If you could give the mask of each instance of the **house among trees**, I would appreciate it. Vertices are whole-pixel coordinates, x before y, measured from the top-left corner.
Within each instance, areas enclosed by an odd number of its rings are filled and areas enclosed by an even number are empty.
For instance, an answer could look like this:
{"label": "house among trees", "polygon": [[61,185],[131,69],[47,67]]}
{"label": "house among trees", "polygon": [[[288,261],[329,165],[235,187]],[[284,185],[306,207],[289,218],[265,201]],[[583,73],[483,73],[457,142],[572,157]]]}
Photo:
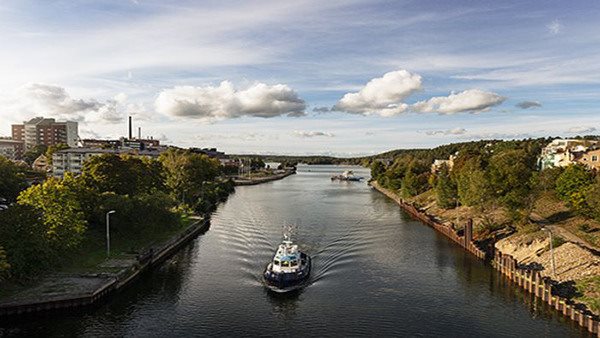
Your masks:
{"label": "house among trees", "polygon": [[32,168],[37,171],[44,172],[44,173],[52,171],[51,166],[48,161],[48,159],[44,154],[40,154],[34,161],[32,165]]}
{"label": "house among trees", "polygon": [[591,163],[591,156],[583,156],[589,151],[596,149],[599,145],[598,141],[577,139],[555,139],[544,148],[542,150],[538,163],[541,170],[556,167],[566,167],[575,163],[581,162],[584,157],[587,160],[582,163]]}
{"label": "house among trees", "polygon": [[454,161],[459,153],[455,153],[457,154],[452,155],[451,154],[447,160],[441,159],[436,159],[431,166],[431,173],[435,173],[439,172],[444,165],[449,169],[447,170],[451,171],[454,165]]}

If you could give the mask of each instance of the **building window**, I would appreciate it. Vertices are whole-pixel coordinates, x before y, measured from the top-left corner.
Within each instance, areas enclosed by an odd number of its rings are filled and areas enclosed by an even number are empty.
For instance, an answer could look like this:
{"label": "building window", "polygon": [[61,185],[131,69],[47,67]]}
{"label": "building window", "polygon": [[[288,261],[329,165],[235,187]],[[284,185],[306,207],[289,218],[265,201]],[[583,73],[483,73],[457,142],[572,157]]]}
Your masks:
{"label": "building window", "polygon": [[597,155],[593,155],[592,157],[592,161],[594,162],[598,161],[598,156]]}

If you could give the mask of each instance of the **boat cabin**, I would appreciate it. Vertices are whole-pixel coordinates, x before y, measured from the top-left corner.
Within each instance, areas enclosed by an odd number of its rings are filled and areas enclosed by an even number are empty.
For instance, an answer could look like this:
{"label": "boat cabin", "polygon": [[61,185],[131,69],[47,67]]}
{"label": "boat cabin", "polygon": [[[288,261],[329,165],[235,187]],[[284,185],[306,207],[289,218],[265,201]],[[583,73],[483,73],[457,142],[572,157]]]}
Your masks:
{"label": "boat cabin", "polygon": [[285,241],[279,245],[278,249],[273,259],[272,266],[272,271],[279,273],[286,273],[293,272],[297,271],[300,267],[301,263],[301,258],[300,254],[298,250],[298,246],[291,243],[291,241]]}

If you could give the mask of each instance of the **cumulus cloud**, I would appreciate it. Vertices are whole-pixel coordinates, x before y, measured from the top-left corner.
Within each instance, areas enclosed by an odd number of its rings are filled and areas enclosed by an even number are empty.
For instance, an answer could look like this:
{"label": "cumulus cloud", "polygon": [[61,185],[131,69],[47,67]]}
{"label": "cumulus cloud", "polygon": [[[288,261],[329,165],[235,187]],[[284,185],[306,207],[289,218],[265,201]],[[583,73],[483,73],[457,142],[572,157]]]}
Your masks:
{"label": "cumulus cloud", "polygon": [[125,94],[121,93],[114,98],[101,102],[95,99],[78,99],[72,98],[65,88],[59,86],[39,83],[31,83],[19,89],[16,101],[17,110],[29,115],[33,114],[51,116],[59,118],[80,121],[102,121],[110,123],[117,123],[123,121],[123,116],[118,109],[119,104],[123,103],[127,98]]}
{"label": "cumulus cloud", "polygon": [[313,112],[322,113],[330,112],[332,109],[330,107],[324,106],[320,106],[322,107],[317,107],[313,108]]}
{"label": "cumulus cloud", "polygon": [[427,131],[426,134],[429,135],[462,135],[466,133],[467,131],[466,129],[462,128],[453,128],[455,129],[443,130]]}
{"label": "cumulus cloud", "polygon": [[517,107],[522,109],[537,108],[542,106],[542,104],[540,102],[536,101],[522,101],[515,105]]}
{"label": "cumulus cloud", "polygon": [[448,96],[442,97],[434,97],[424,101],[420,101],[412,105],[412,109],[417,112],[426,113],[436,112],[440,114],[451,114],[463,112],[468,112],[475,113],[489,110],[492,107],[501,104],[506,98],[495,93],[483,91],[478,89],[472,89],[457,93],[452,93]]}
{"label": "cumulus cloud", "polygon": [[327,132],[315,131],[299,131],[297,130],[293,132],[295,136],[304,138],[321,137],[335,137],[335,135],[331,133]]}
{"label": "cumulus cloud", "polygon": [[392,116],[400,114],[406,111],[409,106],[402,101],[413,93],[422,88],[422,79],[420,75],[411,73],[406,70],[397,70],[385,74],[381,77],[372,79],[362,88],[358,92],[345,94],[337,103],[333,109],[338,111],[342,111],[355,114],[369,115]]}
{"label": "cumulus cloud", "polygon": [[286,85],[280,84],[270,86],[262,83],[257,83],[244,90],[236,90],[229,81],[222,81],[219,86],[206,86],[202,87],[186,86],[180,86],[163,90],[155,101],[155,105],[158,112],[172,116],[193,118],[212,121],[249,116],[267,118],[285,115],[290,116],[305,116],[306,102],[300,98],[296,92]]}
{"label": "cumulus cloud", "polygon": [[568,129],[568,132],[573,133],[580,133],[582,134],[587,133],[591,133],[596,131],[597,129],[594,127],[579,126],[575,127],[572,127]]}
{"label": "cumulus cloud", "polygon": [[563,27],[563,26],[558,20],[554,20],[554,21],[547,25],[546,26],[546,27],[550,33],[555,35],[560,33]]}

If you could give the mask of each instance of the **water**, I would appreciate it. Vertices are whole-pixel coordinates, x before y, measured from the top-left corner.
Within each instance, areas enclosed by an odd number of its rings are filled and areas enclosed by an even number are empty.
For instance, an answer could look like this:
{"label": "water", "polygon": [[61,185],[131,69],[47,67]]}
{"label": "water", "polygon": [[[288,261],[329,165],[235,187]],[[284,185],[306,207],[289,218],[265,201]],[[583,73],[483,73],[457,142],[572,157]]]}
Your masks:
{"label": "water", "polygon": [[[264,336],[435,336],[575,336],[586,334],[583,330],[509,285],[492,270],[425,225],[412,220],[391,201],[362,182],[331,182],[329,177],[348,168],[328,166],[299,167],[299,173],[283,180],[257,186],[239,187],[236,192],[213,216],[210,229],[157,270],[150,272],[140,281],[101,307],[83,312],[54,315],[0,324],[0,334],[60,336],[234,336],[241,335]],[[267,292],[261,282],[261,274],[281,238],[282,223],[301,222],[296,240],[313,258],[313,272],[309,286],[294,294],[278,295]],[[368,176],[368,170],[353,168],[358,175]]]}

